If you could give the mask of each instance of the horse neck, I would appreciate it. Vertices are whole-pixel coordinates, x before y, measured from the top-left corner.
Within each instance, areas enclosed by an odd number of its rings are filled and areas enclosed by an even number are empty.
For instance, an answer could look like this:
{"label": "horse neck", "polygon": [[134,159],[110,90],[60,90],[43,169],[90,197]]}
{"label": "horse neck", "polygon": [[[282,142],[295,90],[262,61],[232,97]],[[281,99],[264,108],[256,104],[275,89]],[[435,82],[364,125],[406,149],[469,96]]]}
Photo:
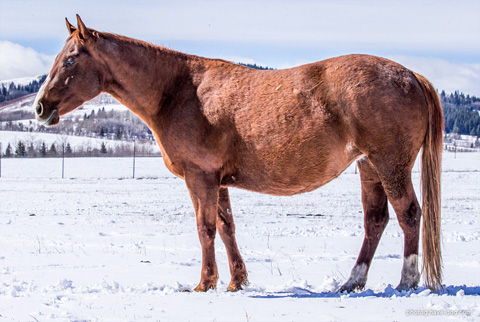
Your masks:
{"label": "horse neck", "polygon": [[101,56],[106,65],[104,91],[110,94],[144,120],[147,124],[152,115],[157,115],[163,101],[174,89],[176,79],[186,72],[188,61],[194,57],[140,41],[114,35],[108,35]]}

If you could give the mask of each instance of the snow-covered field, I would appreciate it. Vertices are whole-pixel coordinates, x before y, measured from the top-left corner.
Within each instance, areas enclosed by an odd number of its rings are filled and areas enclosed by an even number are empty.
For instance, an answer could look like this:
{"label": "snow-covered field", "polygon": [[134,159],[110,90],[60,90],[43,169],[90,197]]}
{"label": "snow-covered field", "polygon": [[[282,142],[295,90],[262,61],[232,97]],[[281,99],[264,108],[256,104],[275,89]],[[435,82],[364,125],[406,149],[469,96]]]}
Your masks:
{"label": "snow-covered field", "polygon": [[[413,291],[399,293],[393,289],[399,281],[402,262],[403,236],[393,212],[374,259],[365,291],[341,295],[333,292],[349,275],[363,241],[363,221],[359,177],[352,166],[337,179],[314,192],[292,197],[276,197],[231,189],[232,206],[237,226],[237,239],[249,273],[250,285],[238,293],[225,292],[230,277],[226,254],[221,239],[217,237],[217,260],[220,276],[217,290],[201,294],[181,291],[195,287],[200,278],[201,252],[197,236],[194,213],[185,184],[167,171],[161,158],[137,158],[136,179],[131,179],[133,161],[127,158],[65,159],[65,179],[61,180],[61,159],[2,159],[0,188],[0,321],[352,321],[478,321],[480,317],[480,154],[476,153],[444,153],[442,221],[445,292],[435,295],[423,287]],[[419,173],[416,165],[414,174],[415,184],[419,187]]]}

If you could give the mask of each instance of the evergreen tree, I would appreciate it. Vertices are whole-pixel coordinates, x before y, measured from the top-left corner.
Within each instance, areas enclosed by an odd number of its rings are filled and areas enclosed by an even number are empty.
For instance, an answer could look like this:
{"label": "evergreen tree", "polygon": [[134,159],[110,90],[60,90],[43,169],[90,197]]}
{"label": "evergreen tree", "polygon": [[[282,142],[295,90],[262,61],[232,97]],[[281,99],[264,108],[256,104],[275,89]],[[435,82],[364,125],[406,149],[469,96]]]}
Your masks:
{"label": "evergreen tree", "polygon": [[25,157],[26,155],[26,149],[24,143],[21,141],[19,141],[16,148],[15,152],[18,157]]}
{"label": "evergreen tree", "polygon": [[107,153],[107,149],[105,144],[103,141],[101,145],[100,153],[105,154]]}
{"label": "evergreen tree", "polygon": [[460,133],[460,129],[458,125],[458,119],[455,119],[455,121],[452,129],[452,133],[460,134],[458,133]]}
{"label": "evergreen tree", "polygon": [[5,153],[5,157],[12,157],[12,148],[10,143],[8,143]]}
{"label": "evergreen tree", "polygon": [[28,147],[27,152],[27,153],[29,157],[36,157],[37,155],[37,153],[34,146],[34,145],[32,141]]}
{"label": "evergreen tree", "polygon": [[120,127],[117,127],[115,136],[116,140],[120,140],[122,137],[122,129],[121,131]]}
{"label": "evergreen tree", "polygon": [[47,148],[45,142],[43,142],[40,149],[40,154],[42,157],[46,157],[47,155]]}
{"label": "evergreen tree", "polygon": [[65,152],[67,155],[71,155],[73,153],[70,143],[67,143],[65,150]]}
{"label": "evergreen tree", "polygon": [[56,156],[57,154],[57,152],[56,147],[54,143],[53,142],[50,148],[49,152],[51,156]]}

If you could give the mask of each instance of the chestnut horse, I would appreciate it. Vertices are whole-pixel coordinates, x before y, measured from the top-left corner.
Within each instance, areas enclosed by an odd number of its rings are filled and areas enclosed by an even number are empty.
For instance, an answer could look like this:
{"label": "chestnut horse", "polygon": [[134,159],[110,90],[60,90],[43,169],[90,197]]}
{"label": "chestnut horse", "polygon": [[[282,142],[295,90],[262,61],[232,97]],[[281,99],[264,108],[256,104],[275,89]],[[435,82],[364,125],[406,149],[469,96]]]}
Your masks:
{"label": "chestnut horse", "polygon": [[[404,234],[404,260],[398,290],[414,289],[419,283],[418,259],[419,233],[422,212],[423,271],[426,285],[432,289],[441,288],[440,220],[440,168],[442,144],[443,115],[436,91],[425,78],[390,60],[366,55],[343,56],[284,70],[259,71],[225,61],[184,54],[145,42],[87,28],[77,14],[77,29],[67,21],[69,36],[48,77],[38,93],[34,106],[37,120],[47,125],[56,125],[62,116],[103,92],[111,94],[145,122],[154,134],[168,169],[186,182],[195,210],[202,255],[201,279],[194,291],[205,291],[216,288],[218,276],[214,250],[214,242],[217,230],[226,247],[231,275],[228,291],[237,291],[247,282],[247,271],[237,246],[228,188],[235,187],[262,193],[288,196],[314,190],[339,176],[356,159],[360,173],[364,216],[365,236],[359,256],[349,278],[339,290],[348,292],[365,287],[368,270],[383,231],[389,219],[388,202],[392,205]],[[423,212],[417,200],[411,180],[411,170],[422,147],[422,164]]]}

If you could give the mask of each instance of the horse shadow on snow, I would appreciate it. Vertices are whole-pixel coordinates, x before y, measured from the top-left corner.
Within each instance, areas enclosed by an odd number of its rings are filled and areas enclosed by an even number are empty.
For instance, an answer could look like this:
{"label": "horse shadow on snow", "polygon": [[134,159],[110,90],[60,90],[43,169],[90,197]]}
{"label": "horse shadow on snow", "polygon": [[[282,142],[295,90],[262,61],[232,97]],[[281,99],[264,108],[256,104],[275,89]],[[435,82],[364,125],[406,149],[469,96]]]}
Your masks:
{"label": "horse shadow on snow", "polygon": [[[249,296],[253,298],[339,298],[345,296],[351,298],[359,298],[374,297],[381,298],[404,297],[406,298],[411,297],[423,297],[428,296],[432,293],[430,289],[423,287],[419,287],[414,290],[404,291],[398,292],[392,285],[388,285],[384,290],[385,291],[376,292],[371,289],[367,289],[363,291],[355,293],[351,293],[343,292],[344,293],[326,291],[322,292],[315,292],[306,288],[298,287],[294,287],[287,291],[271,292],[266,292],[267,294]],[[444,287],[443,291],[436,293],[440,296],[442,295],[453,296],[480,296],[480,286],[471,286],[461,285],[459,286],[452,285]]]}

